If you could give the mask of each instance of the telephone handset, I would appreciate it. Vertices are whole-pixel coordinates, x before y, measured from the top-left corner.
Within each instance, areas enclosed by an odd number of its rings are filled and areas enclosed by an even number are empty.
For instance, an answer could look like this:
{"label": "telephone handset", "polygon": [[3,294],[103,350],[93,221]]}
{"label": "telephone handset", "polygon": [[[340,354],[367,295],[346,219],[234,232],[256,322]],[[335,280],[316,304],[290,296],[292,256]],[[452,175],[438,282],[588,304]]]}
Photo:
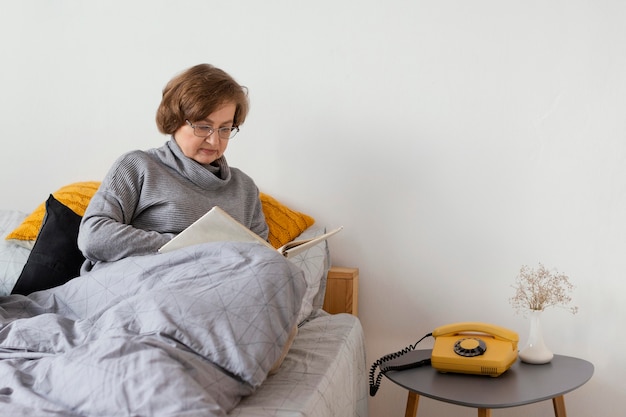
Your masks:
{"label": "telephone handset", "polygon": [[515,348],[519,339],[517,333],[509,329],[499,326],[491,324],[479,322],[461,322],[441,326],[432,331],[432,335],[434,338],[454,334],[458,334],[464,332],[478,332],[488,334],[497,339],[515,343]]}
{"label": "telephone handset", "polygon": [[[430,364],[434,368],[443,373],[448,372],[476,374],[497,377],[510,368],[517,358],[517,346],[519,338],[516,332],[496,325],[477,322],[461,322],[441,326],[421,338],[418,342],[402,350],[382,357],[371,366],[370,373],[370,395],[374,396],[379,388],[382,377],[388,371],[401,370]],[[423,339],[432,335],[435,339],[430,359],[402,365],[390,365],[386,363],[415,349]],[[376,367],[380,367],[379,375],[375,377]]]}

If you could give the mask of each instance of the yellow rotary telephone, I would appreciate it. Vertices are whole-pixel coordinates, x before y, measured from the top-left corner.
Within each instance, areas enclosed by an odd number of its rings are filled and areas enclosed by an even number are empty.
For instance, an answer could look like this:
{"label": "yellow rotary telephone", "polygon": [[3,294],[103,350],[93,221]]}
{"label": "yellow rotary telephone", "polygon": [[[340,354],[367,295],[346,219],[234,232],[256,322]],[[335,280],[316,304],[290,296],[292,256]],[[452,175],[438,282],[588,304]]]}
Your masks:
{"label": "yellow rotary telephone", "polygon": [[431,366],[441,372],[450,372],[497,376],[508,370],[517,358],[517,346],[519,339],[518,334],[511,330],[491,324],[475,322],[462,322],[442,326],[435,329],[432,333],[435,341],[431,356]]}
{"label": "yellow rotary telephone", "polygon": [[[398,352],[385,355],[372,364],[369,374],[370,395],[374,396],[378,390],[383,376],[386,372],[395,371],[430,365],[435,369],[444,373],[448,372],[486,375],[497,377],[510,368],[517,358],[518,334],[511,330],[491,324],[476,322],[461,322],[445,325],[437,328],[431,333],[427,334],[415,343]],[[414,350],[421,341],[429,336],[433,336],[435,341],[430,358],[415,362],[397,365],[388,363]],[[377,376],[376,368],[381,368]]]}

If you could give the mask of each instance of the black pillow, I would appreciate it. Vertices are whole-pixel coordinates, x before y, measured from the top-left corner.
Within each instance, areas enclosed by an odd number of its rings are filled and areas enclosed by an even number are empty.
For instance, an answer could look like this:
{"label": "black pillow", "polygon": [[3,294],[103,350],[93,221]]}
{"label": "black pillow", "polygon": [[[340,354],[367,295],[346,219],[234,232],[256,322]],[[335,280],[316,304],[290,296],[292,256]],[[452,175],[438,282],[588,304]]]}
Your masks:
{"label": "black pillow", "polygon": [[50,195],[46,203],[46,213],[33,248],[25,265],[11,293],[26,295],[36,291],[47,289],[61,285],[80,274],[80,268],[85,259],[77,245],[77,238],[81,217]]}

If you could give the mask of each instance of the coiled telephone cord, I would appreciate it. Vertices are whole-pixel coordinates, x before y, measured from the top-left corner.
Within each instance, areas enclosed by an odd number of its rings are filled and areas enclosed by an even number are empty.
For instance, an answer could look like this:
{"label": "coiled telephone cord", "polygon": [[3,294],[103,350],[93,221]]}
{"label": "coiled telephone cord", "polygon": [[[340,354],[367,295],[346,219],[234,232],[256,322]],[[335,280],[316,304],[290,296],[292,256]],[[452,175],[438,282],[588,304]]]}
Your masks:
{"label": "coiled telephone cord", "polygon": [[[420,361],[402,365],[395,365],[383,366],[382,364],[393,359],[398,358],[407,353],[416,349],[417,345],[426,338],[432,336],[432,333],[428,333],[415,343],[397,352],[385,355],[372,364],[369,374],[370,396],[375,396],[380,386],[382,378],[386,372],[396,370],[402,370],[409,369],[429,364],[431,359],[427,359]],[[377,376],[376,374],[376,367],[381,367]]]}

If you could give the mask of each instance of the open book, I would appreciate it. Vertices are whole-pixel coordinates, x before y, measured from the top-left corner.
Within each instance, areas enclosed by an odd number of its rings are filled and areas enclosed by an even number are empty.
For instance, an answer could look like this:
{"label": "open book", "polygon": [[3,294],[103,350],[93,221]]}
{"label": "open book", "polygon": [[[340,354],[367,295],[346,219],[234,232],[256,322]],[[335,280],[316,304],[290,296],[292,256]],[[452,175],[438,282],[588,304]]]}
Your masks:
{"label": "open book", "polygon": [[[206,242],[227,241],[252,242],[256,242],[266,246],[269,248],[274,249],[272,245],[243,225],[232,217],[222,209],[216,206],[160,248],[159,252],[164,253],[188,246]],[[343,229],[343,226],[319,236],[309,239],[292,241],[276,250],[288,259],[328,238]]]}

